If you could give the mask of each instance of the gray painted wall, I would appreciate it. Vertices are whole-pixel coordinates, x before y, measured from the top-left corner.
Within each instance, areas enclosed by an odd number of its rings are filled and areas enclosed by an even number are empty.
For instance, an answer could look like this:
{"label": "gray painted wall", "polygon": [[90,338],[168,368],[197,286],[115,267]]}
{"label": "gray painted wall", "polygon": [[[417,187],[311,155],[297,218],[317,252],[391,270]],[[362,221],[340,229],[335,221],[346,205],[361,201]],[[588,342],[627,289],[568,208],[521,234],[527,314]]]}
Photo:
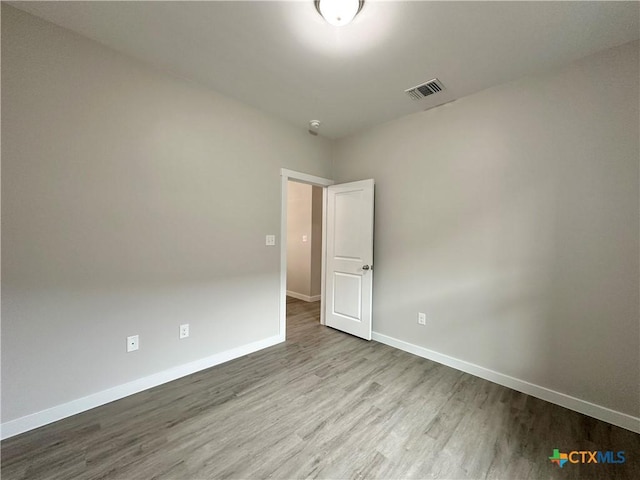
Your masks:
{"label": "gray painted wall", "polygon": [[[334,180],[341,182],[371,177],[376,179],[374,319],[374,331],[635,416],[640,415],[639,233],[639,54],[637,41],[590,57],[560,70],[495,87],[445,106],[394,121],[338,142],[334,158]],[[417,311],[427,312],[427,327],[417,325]]]}
{"label": "gray painted wall", "polygon": [[[280,166],[342,181],[376,178],[374,329],[379,332],[635,416],[639,415],[639,174],[638,43],[597,54],[561,70],[496,87],[439,108],[397,120],[336,143],[331,171],[331,144],[234,101],[131,60],[82,37],[2,5],[2,276],[2,418],[3,422],[278,333],[279,248],[265,248],[264,234],[279,232]],[[125,354],[125,336],[141,334],[141,351]],[[178,342],[178,324],[191,323],[191,338]],[[418,310],[428,313],[428,326],[419,328],[415,319]]]}
{"label": "gray painted wall", "polygon": [[[287,291],[307,297],[311,297],[311,237],[312,185],[289,181],[288,185],[287,212]],[[307,242],[303,241],[303,236],[307,236]]]}
{"label": "gray painted wall", "polygon": [[[7,421],[182,364],[278,334],[279,247],[265,247],[265,234],[280,232],[280,167],[288,168],[324,177],[331,176],[329,142],[232,100],[134,61],[98,44],[2,4],[2,422]],[[125,354],[125,336],[140,334],[140,351]],[[192,336],[179,342],[178,325],[189,322]]]}
{"label": "gray painted wall", "polygon": [[311,233],[311,239],[312,243],[311,250],[311,296],[319,296],[321,293],[321,283],[322,277],[321,273],[322,265],[322,238],[323,234],[322,230],[323,202],[323,191],[322,187],[312,186],[312,207],[311,218],[312,222]]}
{"label": "gray painted wall", "polygon": [[[321,292],[322,216],[322,188],[296,182],[288,181],[287,214],[287,291],[307,297],[319,296]],[[302,239],[306,236],[306,242]]]}

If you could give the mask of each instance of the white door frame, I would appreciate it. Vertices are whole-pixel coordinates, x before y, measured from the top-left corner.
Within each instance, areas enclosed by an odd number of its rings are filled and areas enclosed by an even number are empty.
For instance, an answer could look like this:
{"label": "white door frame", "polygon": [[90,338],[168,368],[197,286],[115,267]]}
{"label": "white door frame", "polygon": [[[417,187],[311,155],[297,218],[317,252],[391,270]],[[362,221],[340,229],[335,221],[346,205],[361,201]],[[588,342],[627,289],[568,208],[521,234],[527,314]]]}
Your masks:
{"label": "white door frame", "polygon": [[324,315],[325,295],[325,274],[326,252],[326,204],[327,200],[326,187],[335,183],[333,180],[283,168],[281,170],[281,208],[280,255],[280,312],[279,335],[283,342],[286,338],[286,298],[287,258],[287,203],[288,181],[294,181],[324,188],[323,189],[322,237],[321,293],[321,324],[325,323]]}

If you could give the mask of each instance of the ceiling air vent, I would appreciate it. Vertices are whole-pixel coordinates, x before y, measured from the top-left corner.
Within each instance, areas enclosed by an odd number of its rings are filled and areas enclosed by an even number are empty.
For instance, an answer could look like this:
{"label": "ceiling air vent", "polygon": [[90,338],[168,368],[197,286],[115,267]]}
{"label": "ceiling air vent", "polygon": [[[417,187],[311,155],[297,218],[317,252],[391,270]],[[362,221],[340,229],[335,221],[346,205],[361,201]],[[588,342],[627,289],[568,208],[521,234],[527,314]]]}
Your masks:
{"label": "ceiling air vent", "polygon": [[411,98],[415,100],[419,100],[426,97],[444,90],[444,87],[440,81],[436,78],[435,78],[425,83],[411,88],[404,91],[411,97]]}

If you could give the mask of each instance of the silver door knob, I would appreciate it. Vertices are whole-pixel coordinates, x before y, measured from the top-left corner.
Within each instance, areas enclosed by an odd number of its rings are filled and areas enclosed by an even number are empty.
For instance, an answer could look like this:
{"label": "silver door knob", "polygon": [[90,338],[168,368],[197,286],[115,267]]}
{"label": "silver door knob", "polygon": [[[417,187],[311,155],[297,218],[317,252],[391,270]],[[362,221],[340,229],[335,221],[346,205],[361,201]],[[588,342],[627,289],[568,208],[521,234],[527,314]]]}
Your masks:
{"label": "silver door knob", "polygon": [[362,268],[364,270],[369,270],[370,268],[370,266],[368,265],[363,265]]}

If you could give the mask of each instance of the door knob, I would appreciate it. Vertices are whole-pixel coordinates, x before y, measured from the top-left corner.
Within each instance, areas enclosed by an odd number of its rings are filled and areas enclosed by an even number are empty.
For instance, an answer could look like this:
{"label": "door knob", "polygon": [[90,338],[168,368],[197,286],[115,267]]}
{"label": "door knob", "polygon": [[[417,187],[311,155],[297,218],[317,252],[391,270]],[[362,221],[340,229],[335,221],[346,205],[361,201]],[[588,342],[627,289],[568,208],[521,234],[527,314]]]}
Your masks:
{"label": "door knob", "polygon": [[363,271],[364,269],[365,271],[370,269],[370,266],[368,265],[363,265],[362,267]]}

